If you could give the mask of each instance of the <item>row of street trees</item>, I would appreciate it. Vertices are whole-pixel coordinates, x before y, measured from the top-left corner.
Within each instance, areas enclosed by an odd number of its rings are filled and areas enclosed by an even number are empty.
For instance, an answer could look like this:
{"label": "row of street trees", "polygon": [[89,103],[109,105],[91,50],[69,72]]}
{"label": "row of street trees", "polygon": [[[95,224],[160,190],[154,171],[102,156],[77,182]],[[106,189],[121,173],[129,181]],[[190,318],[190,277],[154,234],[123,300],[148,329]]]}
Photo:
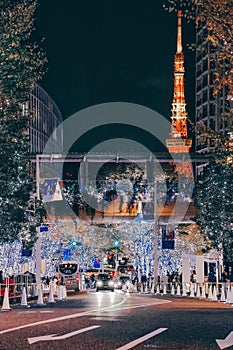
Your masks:
{"label": "row of street trees", "polygon": [[30,148],[29,139],[29,125],[30,119],[34,117],[33,113],[28,109],[27,105],[30,93],[38,80],[43,76],[43,69],[45,61],[44,53],[40,50],[36,43],[32,42],[31,35],[34,28],[34,16],[37,5],[37,1],[33,0],[2,0],[0,3],[0,241],[10,242],[20,238],[27,241],[26,243],[32,244],[36,237],[36,226],[40,224],[39,201],[34,209],[35,213],[34,220],[28,220],[25,210],[28,206],[28,202],[34,190],[34,179],[30,176],[29,159],[29,152]]}

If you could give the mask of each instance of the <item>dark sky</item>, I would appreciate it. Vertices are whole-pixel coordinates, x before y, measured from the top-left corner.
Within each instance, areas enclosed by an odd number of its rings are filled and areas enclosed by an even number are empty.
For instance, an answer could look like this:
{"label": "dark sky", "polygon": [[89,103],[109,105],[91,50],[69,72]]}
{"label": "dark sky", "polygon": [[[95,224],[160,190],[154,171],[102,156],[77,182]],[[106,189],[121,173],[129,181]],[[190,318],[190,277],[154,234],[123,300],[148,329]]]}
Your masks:
{"label": "dark sky", "polygon": [[[55,101],[60,109],[64,118],[82,109],[99,103],[116,101],[137,103],[152,108],[169,119],[173,89],[173,60],[176,49],[176,31],[177,21],[176,14],[165,12],[162,6],[162,0],[134,1],[92,1],[70,0],[66,1],[58,0],[39,0],[40,7],[37,11],[36,32],[36,39],[45,38],[43,45],[48,58],[47,71],[41,84]],[[194,113],[194,54],[185,45],[194,41],[194,27],[183,20],[183,49],[185,54],[186,80],[186,98],[190,118],[193,119]],[[78,146],[81,152],[88,147],[89,143],[99,142],[101,133],[98,129],[98,132],[86,136]],[[116,136],[117,128],[109,129],[108,135]]]}

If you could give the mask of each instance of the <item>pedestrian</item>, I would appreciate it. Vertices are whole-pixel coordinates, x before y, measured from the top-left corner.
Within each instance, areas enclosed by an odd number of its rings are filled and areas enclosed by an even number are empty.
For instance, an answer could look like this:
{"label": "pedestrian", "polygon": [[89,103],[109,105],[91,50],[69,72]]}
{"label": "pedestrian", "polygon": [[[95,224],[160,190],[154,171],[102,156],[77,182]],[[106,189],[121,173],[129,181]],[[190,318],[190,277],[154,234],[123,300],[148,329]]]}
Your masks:
{"label": "pedestrian", "polygon": [[190,281],[193,283],[197,282],[196,281],[196,270],[193,270],[191,276],[190,277]]}
{"label": "pedestrian", "polygon": [[214,269],[211,269],[208,275],[208,281],[211,282],[211,283],[216,282],[216,276],[213,270]]}

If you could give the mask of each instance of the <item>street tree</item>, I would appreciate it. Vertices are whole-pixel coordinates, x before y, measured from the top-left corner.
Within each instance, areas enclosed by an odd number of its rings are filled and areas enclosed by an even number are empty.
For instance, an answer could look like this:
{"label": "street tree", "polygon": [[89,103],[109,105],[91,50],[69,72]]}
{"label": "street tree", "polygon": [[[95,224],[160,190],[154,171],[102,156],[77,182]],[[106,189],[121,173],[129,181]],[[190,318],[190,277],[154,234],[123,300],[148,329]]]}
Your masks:
{"label": "street tree", "polygon": [[9,242],[21,238],[32,244],[35,239],[36,225],[38,225],[41,218],[41,203],[38,198],[34,203],[33,212],[33,220],[26,215],[25,209],[28,209],[28,202],[33,191],[34,181],[29,174],[29,144],[29,125],[30,119],[34,117],[33,112],[28,109],[28,102],[30,93],[34,87],[36,82],[43,76],[43,72],[45,60],[44,54],[37,44],[32,41],[31,37],[34,27],[34,18],[37,5],[37,0],[1,0],[0,5],[0,123],[0,240],[3,242]]}
{"label": "street tree", "polygon": [[232,156],[232,152],[226,149],[225,152],[221,151],[217,152],[218,157],[209,163],[204,169],[202,177],[195,188],[194,197],[194,202],[199,214],[194,218],[201,231],[205,236],[209,243],[209,247],[212,247],[223,252],[224,260],[226,262],[231,262],[233,259],[233,214],[232,210],[233,194],[233,185],[232,181],[233,175]]}

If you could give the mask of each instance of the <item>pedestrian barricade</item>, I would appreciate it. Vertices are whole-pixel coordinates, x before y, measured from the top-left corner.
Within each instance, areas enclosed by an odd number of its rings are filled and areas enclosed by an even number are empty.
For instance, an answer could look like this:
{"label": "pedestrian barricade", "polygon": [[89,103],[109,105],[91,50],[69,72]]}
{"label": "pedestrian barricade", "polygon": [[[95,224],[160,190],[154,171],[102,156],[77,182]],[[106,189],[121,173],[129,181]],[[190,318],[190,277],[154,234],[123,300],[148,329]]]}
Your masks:
{"label": "pedestrian barricade", "polygon": [[188,282],[190,283],[174,282],[168,283],[155,283],[153,290],[151,288],[151,294],[158,295],[170,295],[176,297],[185,297],[201,299],[207,299],[211,301],[218,301],[225,302],[229,304],[233,304],[233,284],[227,286],[227,284],[222,282],[217,284],[218,283],[203,282],[205,283],[196,283]]}

